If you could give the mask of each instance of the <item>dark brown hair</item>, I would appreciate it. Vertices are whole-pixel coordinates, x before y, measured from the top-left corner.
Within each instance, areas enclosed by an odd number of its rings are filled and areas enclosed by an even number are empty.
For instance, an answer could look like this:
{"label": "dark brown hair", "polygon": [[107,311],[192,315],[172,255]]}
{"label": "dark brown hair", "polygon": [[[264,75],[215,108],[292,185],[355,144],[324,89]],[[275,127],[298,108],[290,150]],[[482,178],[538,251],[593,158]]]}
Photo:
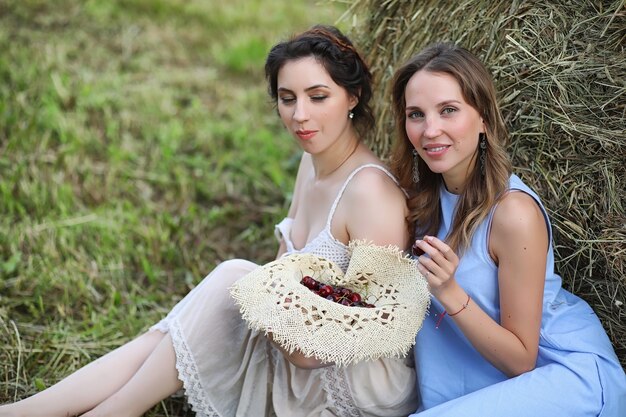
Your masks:
{"label": "dark brown hair", "polygon": [[310,29],[274,46],[268,54],[265,65],[265,73],[268,84],[269,93],[273,100],[277,102],[277,81],[279,71],[287,62],[311,56],[321,63],[335,83],[343,88],[351,95],[358,98],[358,104],[351,110],[354,114],[354,124],[363,132],[374,125],[374,117],[369,103],[372,95],[372,76],[367,66],[351,41],[336,28],[332,26],[316,25]]}
{"label": "dark brown hair", "polygon": [[[484,122],[486,141],[484,175],[481,171],[479,163],[474,163],[474,169],[470,174],[461,195],[450,232],[446,239],[448,244],[456,251],[462,252],[468,245],[475,230],[507,188],[512,169],[505,148],[508,138],[508,134],[497,101],[494,85],[490,74],[480,61],[467,50],[457,45],[446,43],[440,43],[429,46],[408,60],[395,74],[392,86],[393,106],[398,137],[394,144],[391,160],[392,169],[404,188],[412,191],[408,203],[410,211],[408,219],[415,237],[420,237],[425,234],[436,235],[441,223],[441,209],[439,197],[439,188],[443,182],[441,174],[432,172],[421,158],[417,158],[420,181],[417,185],[412,182],[413,156],[413,147],[408,138],[405,127],[406,110],[405,93],[406,86],[414,74],[422,70],[434,73],[444,73],[453,77],[459,84],[464,100],[478,112]],[[474,157],[477,162],[479,151],[477,147]]]}

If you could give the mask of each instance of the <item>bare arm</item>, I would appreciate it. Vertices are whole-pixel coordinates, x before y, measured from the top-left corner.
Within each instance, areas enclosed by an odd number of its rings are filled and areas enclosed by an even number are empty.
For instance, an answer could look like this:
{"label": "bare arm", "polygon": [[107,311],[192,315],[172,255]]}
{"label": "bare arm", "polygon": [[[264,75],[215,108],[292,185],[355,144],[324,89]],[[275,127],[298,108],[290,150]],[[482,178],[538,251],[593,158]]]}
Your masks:
{"label": "bare arm", "polygon": [[[533,369],[537,360],[539,334],[542,312],[542,300],[547,258],[548,236],[545,220],[535,201],[525,193],[517,192],[506,195],[495,211],[489,245],[492,256],[498,265],[498,279],[500,298],[500,323],[492,319],[473,301],[459,314],[452,318],[477,350],[492,364],[510,377],[516,376]],[[453,277],[459,260],[446,244],[433,237],[418,245],[432,258],[421,256],[420,260],[422,272],[426,274],[432,291],[448,312],[459,311],[466,302],[468,296]]]}

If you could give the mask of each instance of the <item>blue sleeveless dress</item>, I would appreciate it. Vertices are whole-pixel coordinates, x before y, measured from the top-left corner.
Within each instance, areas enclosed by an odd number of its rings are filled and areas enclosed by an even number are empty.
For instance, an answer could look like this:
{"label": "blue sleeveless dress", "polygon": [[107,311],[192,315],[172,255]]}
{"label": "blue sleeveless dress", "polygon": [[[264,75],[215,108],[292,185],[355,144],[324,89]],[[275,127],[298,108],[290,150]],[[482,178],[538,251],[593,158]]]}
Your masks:
{"label": "blue sleeveless dress", "polygon": [[[545,281],[543,311],[536,369],[510,379],[481,356],[449,317],[444,317],[438,329],[434,327],[444,309],[433,296],[430,312],[416,338],[415,354],[419,388],[423,404],[414,416],[456,417],[461,416],[499,417],[582,416],[626,417],[626,375],[598,318],[586,302],[561,288],[561,279],[554,271],[553,247],[549,245]],[[479,306],[495,320],[499,322],[498,270],[488,253],[488,238],[494,209],[487,219],[481,223],[460,262],[455,276],[457,281]],[[440,193],[443,221],[437,237],[444,240],[449,231],[459,195],[450,194],[442,185]],[[510,190],[525,192],[535,199],[544,213],[551,241],[551,228],[547,214],[538,196],[514,174],[509,181]]]}

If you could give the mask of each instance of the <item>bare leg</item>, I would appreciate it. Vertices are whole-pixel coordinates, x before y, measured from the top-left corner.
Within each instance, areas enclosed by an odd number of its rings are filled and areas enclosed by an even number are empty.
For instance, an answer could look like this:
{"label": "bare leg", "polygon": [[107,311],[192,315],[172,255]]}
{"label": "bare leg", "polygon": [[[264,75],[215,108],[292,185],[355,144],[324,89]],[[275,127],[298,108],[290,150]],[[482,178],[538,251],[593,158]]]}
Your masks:
{"label": "bare leg", "polygon": [[106,416],[119,417],[130,417],[139,416],[163,399],[171,395],[182,388],[182,383],[178,378],[178,372],[176,368],[176,358],[171,336],[167,334],[134,375],[122,388],[91,411],[83,415],[83,417],[102,417]]}
{"label": "bare leg", "polygon": [[10,405],[0,406],[0,417],[19,416],[40,417],[64,417],[77,415],[93,408],[112,395],[128,382],[163,339],[165,335],[157,330],[142,335],[78,370],[49,388],[30,397]]}

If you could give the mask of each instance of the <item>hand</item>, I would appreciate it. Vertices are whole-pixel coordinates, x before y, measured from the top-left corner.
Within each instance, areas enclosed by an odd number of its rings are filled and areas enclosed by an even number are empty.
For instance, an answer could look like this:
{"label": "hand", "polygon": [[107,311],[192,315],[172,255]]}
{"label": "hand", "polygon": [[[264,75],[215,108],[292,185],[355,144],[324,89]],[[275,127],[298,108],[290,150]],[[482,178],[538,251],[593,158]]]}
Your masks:
{"label": "hand", "polygon": [[454,281],[454,275],[459,263],[459,259],[455,252],[445,243],[436,237],[430,236],[424,236],[424,240],[416,240],[414,247],[414,253],[421,251],[425,253],[418,258],[419,263],[418,268],[422,274],[426,277],[431,291],[436,297]]}

